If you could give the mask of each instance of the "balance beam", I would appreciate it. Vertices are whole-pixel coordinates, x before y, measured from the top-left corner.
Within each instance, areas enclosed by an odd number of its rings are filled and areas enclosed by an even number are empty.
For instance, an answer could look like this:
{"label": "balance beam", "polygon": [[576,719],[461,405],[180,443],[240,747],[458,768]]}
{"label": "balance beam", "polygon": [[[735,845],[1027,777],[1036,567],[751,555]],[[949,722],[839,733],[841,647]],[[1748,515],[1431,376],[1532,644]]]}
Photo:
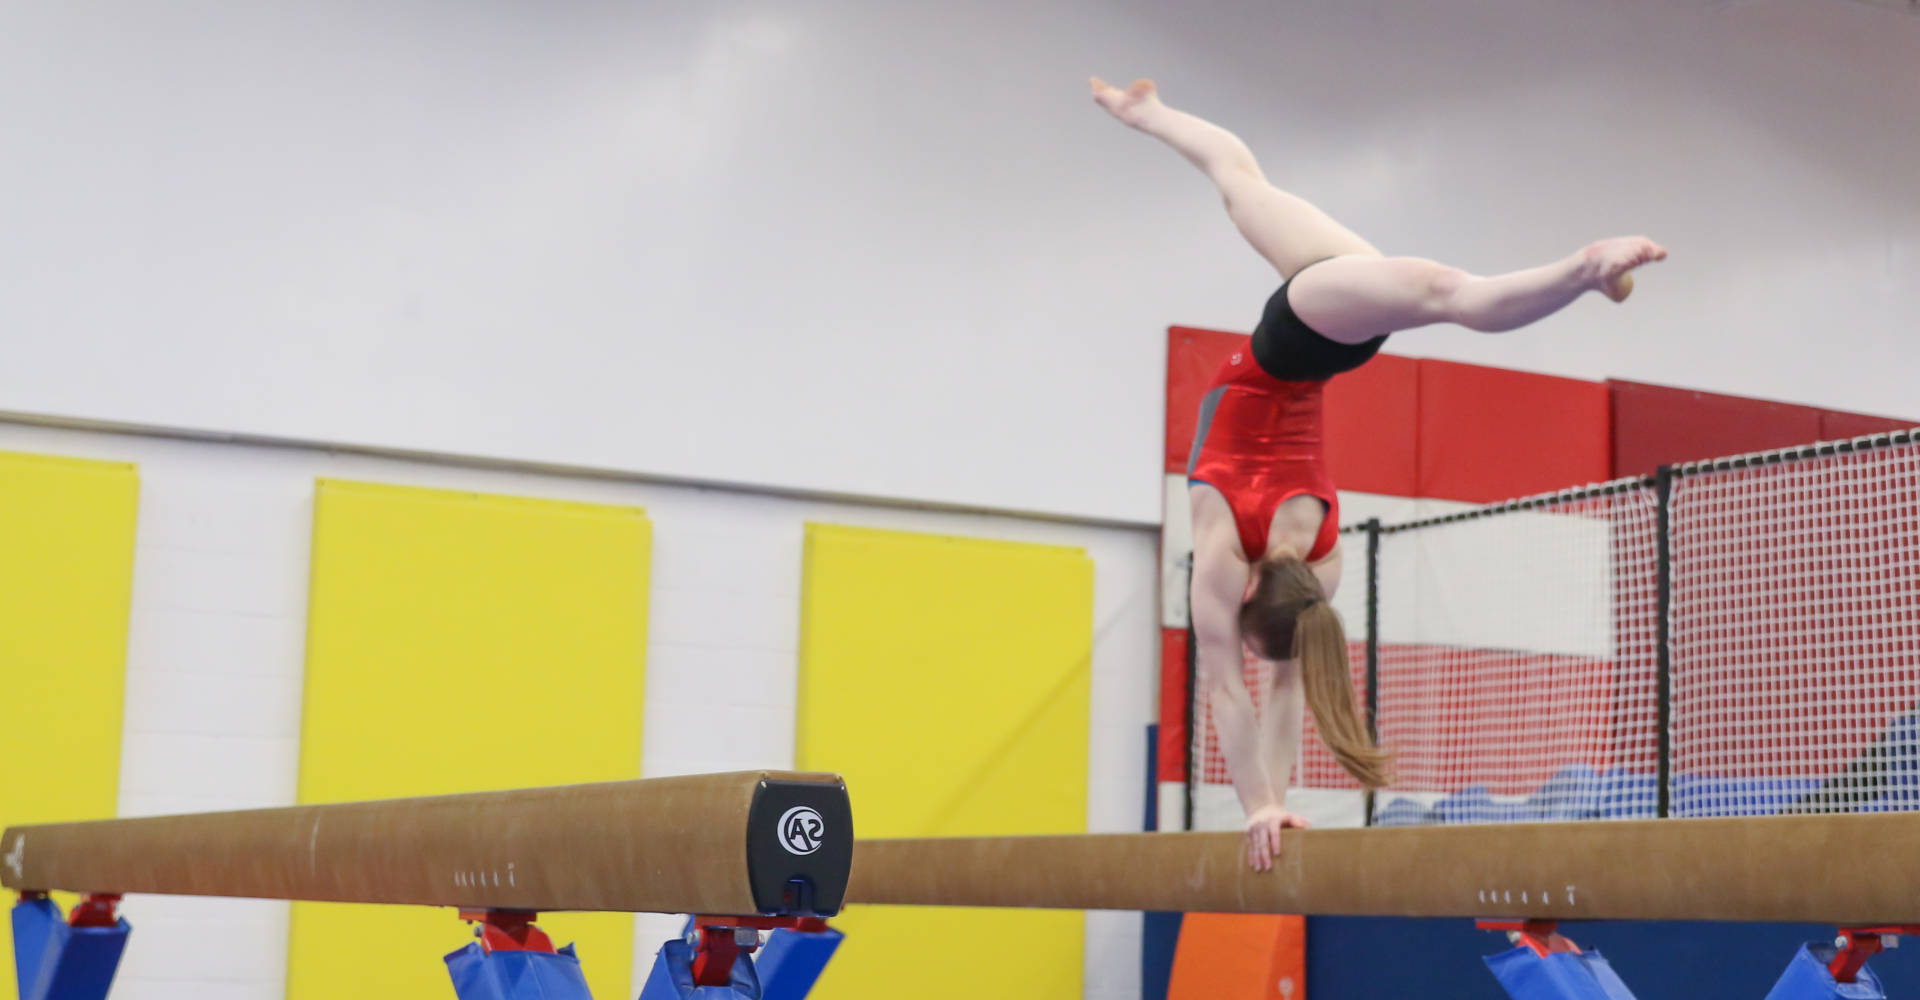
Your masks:
{"label": "balance beam", "polygon": [[1497,918],[1782,921],[1861,926],[1920,922],[1920,814],[1875,814],[1283,831],[1281,854],[1271,872],[1252,873],[1241,858],[1242,835],[1234,833],[1176,833],[879,840],[857,842],[847,902],[865,904]]}
{"label": "balance beam", "polygon": [[850,807],[838,775],[757,771],[380,801],[12,827],[0,835],[0,884],[15,890],[177,894],[544,911],[583,910],[723,914],[833,914],[841,905],[853,843]]}

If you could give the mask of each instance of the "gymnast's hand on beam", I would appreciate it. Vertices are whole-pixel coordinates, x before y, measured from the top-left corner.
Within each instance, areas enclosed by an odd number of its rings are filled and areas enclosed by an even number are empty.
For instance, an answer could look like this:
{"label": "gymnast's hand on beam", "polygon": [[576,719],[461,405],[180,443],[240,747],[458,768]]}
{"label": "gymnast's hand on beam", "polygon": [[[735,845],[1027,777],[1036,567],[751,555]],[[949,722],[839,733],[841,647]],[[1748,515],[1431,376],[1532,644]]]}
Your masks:
{"label": "gymnast's hand on beam", "polygon": [[1246,860],[1255,871],[1270,870],[1274,858],[1278,856],[1281,850],[1280,831],[1286,828],[1305,829],[1310,825],[1305,819],[1278,806],[1265,806],[1257,809],[1248,816],[1246,827]]}

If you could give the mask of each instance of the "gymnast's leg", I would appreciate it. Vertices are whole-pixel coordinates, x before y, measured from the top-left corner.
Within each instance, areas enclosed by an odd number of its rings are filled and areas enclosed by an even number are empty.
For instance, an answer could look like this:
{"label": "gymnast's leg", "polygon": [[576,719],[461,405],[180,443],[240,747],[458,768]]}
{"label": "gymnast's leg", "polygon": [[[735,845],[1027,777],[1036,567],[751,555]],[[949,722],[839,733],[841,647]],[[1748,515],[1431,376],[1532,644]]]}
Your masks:
{"label": "gymnast's leg", "polygon": [[1139,80],[1123,91],[1093,78],[1093,99],[1124,123],[1165,142],[1209,176],[1221,192],[1238,231],[1287,279],[1300,278],[1289,290],[1289,301],[1298,317],[1320,335],[1344,343],[1358,343],[1393,332],[1447,321],[1485,332],[1509,331],[1550,315],[1588,291],[1598,290],[1619,301],[1631,290],[1630,270],[1665,258],[1666,250],[1645,237],[1623,237],[1599,241],[1568,257],[1543,266],[1485,278],[1420,258],[1385,258],[1374,247],[1305,200],[1269,185],[1246,144],[1225,129],[1162,103],[1151,80]]}
{"label": "gymnast's leg", "polygon": [[1358,343],[1393,332],[1448,321],[1482,332],[1503,332],[1525,326],[1564,308],[1587,291],[1600,291],[1619,302],[1631,289],[1630,271],[1639,266],[1666,258],[1666,250],[1643,236],[1603,239],[1551,264],[1489,277],[1476,276],[1452,267],[1419,258],[1344,257],[1319,264],[1302,274],[1288,290],[1288,301],[1301,321],[1324,337],[1343,343]]}
{"label": "gymnast's leg", "polygon": [[1124,123],[1168,144],[1213,180],[1223,197],[1230,218],[1249,243],[1287,279],[1312,262],[1339,255],[1381,256],[1374,247],[1309,202],[1269,184],[1248,147],[1233,133],[1195,116],[1168,107],[1159,100],[1151,80],[1139,80],[1123,91],[1095,78],[1091,81],[1094,100]]}

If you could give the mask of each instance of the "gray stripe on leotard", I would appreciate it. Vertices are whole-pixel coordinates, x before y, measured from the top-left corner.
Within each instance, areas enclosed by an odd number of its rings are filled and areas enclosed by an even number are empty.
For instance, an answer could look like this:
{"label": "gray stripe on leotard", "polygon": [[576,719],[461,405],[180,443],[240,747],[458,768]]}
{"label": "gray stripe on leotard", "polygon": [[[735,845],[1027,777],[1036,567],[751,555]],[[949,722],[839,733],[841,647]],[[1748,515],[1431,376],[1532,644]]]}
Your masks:
{"label": "gray stripe on leotard", "polygon": [[1191,448],[1186,474],[1191,477],[1196,467],[1206,437],[1217,407],[1227,388],[1223,385],[1214,388],[1203,397],[1200,406],[1195,436]]}

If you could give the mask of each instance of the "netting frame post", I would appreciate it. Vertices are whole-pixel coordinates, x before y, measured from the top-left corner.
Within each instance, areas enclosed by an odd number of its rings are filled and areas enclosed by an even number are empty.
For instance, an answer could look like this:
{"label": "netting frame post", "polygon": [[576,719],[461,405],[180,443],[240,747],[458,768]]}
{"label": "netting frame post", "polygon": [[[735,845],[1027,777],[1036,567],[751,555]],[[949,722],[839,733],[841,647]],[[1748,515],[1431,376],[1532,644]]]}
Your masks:
{"label": "netting frame post", "polygon": [[[1380,644],[1379,639],[1379,570],[1382,527],[1379,517],[1372,517],[1362,524],[1367,537],[1365,581],[1365,621],[1367,632],[1365,647],[1365,678],[1364,683],[1365,721],[1370,741],[1378,746],[1379,736],[1378,728]],[[1363,826],[1373,826],[1375,806],[1375,789],[1367,789],[1364,796]]]}
{"label": "netting frame post", "polygon": [[1671,784],[1672,666],[1671,643],[1672,563],[1671,506],[1676,470],[1671,464],[1657,467],[1654,479],[1655,496],[1656,590],[1655,638],[1656,682],[1656,817],[1665,819],[1671,815]]}
{"label": "netting frame post", "polygon": [[[1197,732],[1199,717],[1196,703],[1197,693],[1197,637],[1189,614],[1185,632],[1186,638],[1184,653],[1185,665],[1184,687],[1185,747],[1183,766],[1183,811],[1181,830],[1189,831],[1195,830],[1196,791],[1198,768],[1196,745],[1204,746],[1204,735]],[[1192,562],[1189,558],[1187,586],[1191,590]]]}

